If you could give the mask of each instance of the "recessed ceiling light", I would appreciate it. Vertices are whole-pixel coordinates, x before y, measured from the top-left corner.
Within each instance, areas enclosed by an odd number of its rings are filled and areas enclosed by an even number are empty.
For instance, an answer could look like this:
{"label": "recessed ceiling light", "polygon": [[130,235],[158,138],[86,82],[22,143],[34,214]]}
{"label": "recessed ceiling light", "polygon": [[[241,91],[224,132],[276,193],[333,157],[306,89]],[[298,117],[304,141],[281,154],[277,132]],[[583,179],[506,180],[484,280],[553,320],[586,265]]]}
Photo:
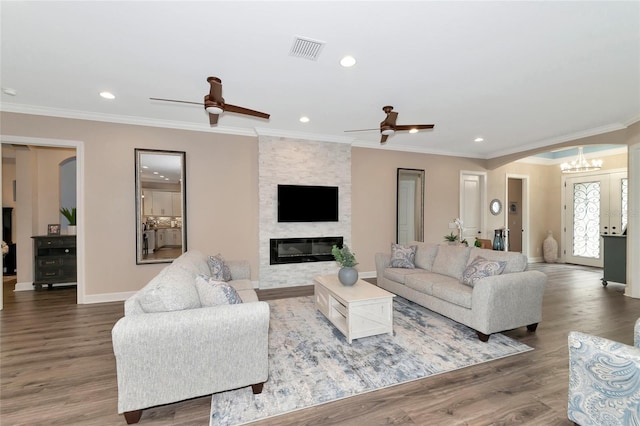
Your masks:
{"label": "recessed ceiling light", "polygon": [[474,139],[474,142],[482,142],[485,140],[481,137],[478,137]]}
{"label": "recessed ceiling light", "polygon": [[310,121],[309,117],[305,116],[301,116],[303,117],[300,117],[299,121],[303,123],[308,123]]}
{"label": "recessed ceiling light", "polygon": [[144,169],[148,169],[148,166],[144,165],[141,167]]}
{"label": "recessed ceiling light", "polygon": [[158,175],[160,173],[156,171],[153,172],[154,175]]}
{"label": "recessed ceiling light", "polygon": [[340,65],[344,67],[351,67],[355,65],[357,63],[356,62],[355,58],[349,55],[345,56],[340,60]]}
{"label": "recessed ceiling light", "polygon": [[417,133],[418,131],[418,129],[414,128],[413,128],[409,130],[409,133],[414,134],[412,133]]}
{"label": "recessed ceiling light", "polygon": [[11,96],[15,96],[17,95],[17,91],[15,89],[9,88],[4,88],[3,90],[3,94],[4,93]]}
{"label": "recessed ceiling light", "polygon": [[100,91],[100,96],[106,99],[111,99],[109,100],[115,99],[115,94],[114,96],[111,92],[105,91],[101,92]]}

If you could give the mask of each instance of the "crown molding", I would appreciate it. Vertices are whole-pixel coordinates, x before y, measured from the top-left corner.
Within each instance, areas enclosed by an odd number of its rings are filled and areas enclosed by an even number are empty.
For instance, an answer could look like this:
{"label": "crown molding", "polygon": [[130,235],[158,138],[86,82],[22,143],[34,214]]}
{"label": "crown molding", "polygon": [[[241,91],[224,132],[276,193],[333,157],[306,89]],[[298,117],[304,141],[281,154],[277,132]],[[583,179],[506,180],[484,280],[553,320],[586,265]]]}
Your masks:
{"label": "crown molding", "polygon": [[435,155],[450,156],[464,158],[484,159],[484,157],[477,155],[464,155],[459,152],[450,151],[427,148],[396,144],[391,143],[383,144],[376,142],[373,146],[370,142],[356,141],[351,145],[355,147],[384,150],[408,152],[415,153]]}
{"label": "crown molding", "polygon": [[[551,165],[559,165],[567,161],[568,158],[575,158],[576,154],[574,154],[563,157],[555,158],[545,158],[532,156],[523,158],[515,161],[517,163],[544,165],[548,166]],[[622,146],[614,148],[595,152],[585,153],[584,156],[586,159],[590,159],[622,154],[627,154],[628,150],[626,146]]]}
{"label": "crown molding", "polygon": [[313,141],[352,144],[355,139],[352,137],[348,137],[331,135],[311,133],[291,131],[279,129],[261,128],[255,128],[256,134],[259,136],[280,137],[292,139],[300,139]]}
{"label": "crown molding", "polygon": [[486,156],[486,159],[490,159],[518,153],[522,152],[551,146],[562,143],[607,133],[624,129],[628,127],[628,126],[621,123],[613,123],[611,124],[569,134],[552,138],[539,141],[526,145],[522,145],[510,150],[498,151],[493,152]]}
{"label": "crown molding", "polygon": [[124,124],[185,130],[256,137],[256,133],[254,129],[227,127],[222,126],[213,128],[206,124],[201,124],[167,120],[160,120],[143,117],[87,112],[82,111],[32,106],[7,103],[0,104],[0,111],[25,114],[94,121]]}

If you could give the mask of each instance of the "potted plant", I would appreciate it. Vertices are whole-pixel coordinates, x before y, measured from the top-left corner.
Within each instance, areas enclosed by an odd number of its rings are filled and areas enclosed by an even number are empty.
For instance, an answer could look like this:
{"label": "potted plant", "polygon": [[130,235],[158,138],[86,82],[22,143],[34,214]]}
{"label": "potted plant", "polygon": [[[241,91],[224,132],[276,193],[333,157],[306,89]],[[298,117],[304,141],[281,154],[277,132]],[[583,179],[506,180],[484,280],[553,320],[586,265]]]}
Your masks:
{"label": "potted plant", "polygon": [[341,249],[337,245],[333,245],[331,252],[335,260],[341,267],[338,274],[339,281],[346,286],[354,285],[358,279],[358,271],[354,268],[358,263],[355,258],[355,254],[351,252],[351,251],[345,243]]}
{"label": "potted plant", "polygon": [[448,241],[450,245],[451,245],[455,244],[458,239],[458,235],[455,235],[452,231],[449,235],[445,235],[444,237],[445,241]]}
{"label": "potted plant", "polygon": [[76,208],[74,207],[70,209],[65,207],[60,209],[60,213],[66,218],[69,223],[67,230],[68,235],[76,235]]}

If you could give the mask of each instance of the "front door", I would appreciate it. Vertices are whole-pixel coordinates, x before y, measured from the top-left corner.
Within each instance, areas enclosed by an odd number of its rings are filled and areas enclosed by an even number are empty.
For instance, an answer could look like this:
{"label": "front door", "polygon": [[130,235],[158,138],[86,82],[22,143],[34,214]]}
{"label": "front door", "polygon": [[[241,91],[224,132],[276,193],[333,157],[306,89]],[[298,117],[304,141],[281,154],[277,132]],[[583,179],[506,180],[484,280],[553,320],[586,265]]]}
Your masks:
{"label": "front door", "polygon": [[565,182],[565,215],[567,247],[565,251],[566,262],[588,266],[603,267],[602,244],[601,235],[618,234],[622,233],[626,216],[626,193],[627,179],[626,172],[615,172],[568,178]]}

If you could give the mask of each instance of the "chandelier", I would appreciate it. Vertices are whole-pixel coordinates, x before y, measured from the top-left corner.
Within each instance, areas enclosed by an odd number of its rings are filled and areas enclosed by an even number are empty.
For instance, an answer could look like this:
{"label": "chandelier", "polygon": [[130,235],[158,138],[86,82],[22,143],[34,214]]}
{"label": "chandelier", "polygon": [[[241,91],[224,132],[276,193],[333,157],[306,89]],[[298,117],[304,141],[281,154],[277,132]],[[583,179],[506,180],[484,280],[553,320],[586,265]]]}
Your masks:
{"label": "chandelier", "polygon": [[566,162],[561,164],[561,169],[562,173],[576,173],[594,171],[601,169],[603,163],[601,159],[594,159],[589,161],[585,159],[583,152],[583,147],[578,147],[578,155],[576,159],[568,163]]}

